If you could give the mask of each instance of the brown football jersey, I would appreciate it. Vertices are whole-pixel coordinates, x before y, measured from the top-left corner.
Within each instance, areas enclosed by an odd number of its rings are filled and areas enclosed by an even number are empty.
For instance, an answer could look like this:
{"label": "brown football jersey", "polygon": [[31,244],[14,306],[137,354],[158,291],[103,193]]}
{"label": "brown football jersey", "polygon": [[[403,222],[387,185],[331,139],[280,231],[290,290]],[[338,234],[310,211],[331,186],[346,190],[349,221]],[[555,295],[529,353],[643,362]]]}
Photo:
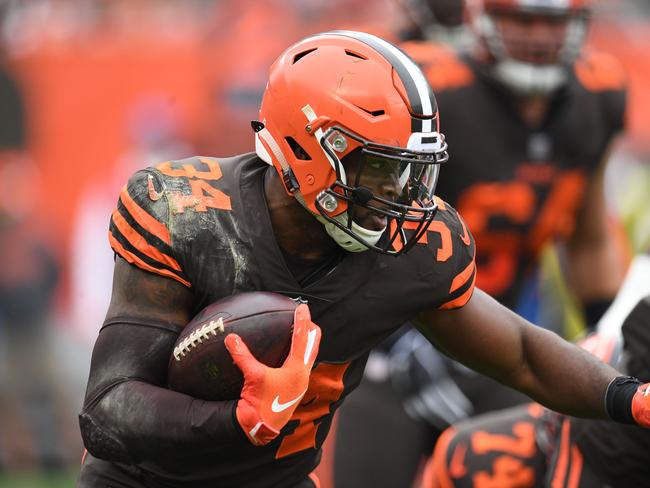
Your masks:
{"label": "brown football jersey", "polygon": [[115,252],[133,265],[176,281],[190,288],[196,298],[196,311],[225,296],[252,290],[270,291],[307,300],[315,323],[321,327],[323,333],[318,357],[303,401],[277,439],[263,447],[247,446],[230,450],[207,466],[195,466],[183,473],[169,472],[164,466],[142,465],[138,468],[158,479],[167,480],[177,486],[286,486],[303,479],[315,468],[334,413],[345,397],[360,381],[369,350],[375,345],[421,311],[438,308],[450,309],[461,307],[470,299],[476,278],[473,238],[455,210],[441,200],[435,219],[417,245],[406,254],[395,257],[372,252],[346,253],[332,270],[303,286],[293,276],[275,239],[263,190],[263,176],[270,168],[252,153],[232,158],[195,158],[165,163],[136,173],[123,189],[110,223],[109,240]]}

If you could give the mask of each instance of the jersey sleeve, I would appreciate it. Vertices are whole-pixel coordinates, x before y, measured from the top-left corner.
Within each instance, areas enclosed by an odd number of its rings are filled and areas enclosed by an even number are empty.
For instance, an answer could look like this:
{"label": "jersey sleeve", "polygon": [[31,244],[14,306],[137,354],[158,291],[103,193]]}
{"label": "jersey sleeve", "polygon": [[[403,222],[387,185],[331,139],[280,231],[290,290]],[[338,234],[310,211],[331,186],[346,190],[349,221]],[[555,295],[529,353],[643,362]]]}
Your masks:
{"label": "jersey sleeve", "polygon": [[447,292],[446,296],[438,300],[437,308],[447,310],[461,308],[469,301],[473,293],[475,286],[477,271],[475,259],[475,244],[473,236],[456,210],[443,201],[438,200],[440,220],[449,230],[450,247],[452,252],[448,262],[445,267],[445,272],[441,277]]}
{"label": "jersey sleeve", "polygon": [[174,252],[169,226],[169,207],[158,174],[151,169],[137,171],[122,189],[116,207],[111,216],[109,231],[109,242],[115,253],[130,263],[146,271],[173,279],[188,287],[192,286]]}

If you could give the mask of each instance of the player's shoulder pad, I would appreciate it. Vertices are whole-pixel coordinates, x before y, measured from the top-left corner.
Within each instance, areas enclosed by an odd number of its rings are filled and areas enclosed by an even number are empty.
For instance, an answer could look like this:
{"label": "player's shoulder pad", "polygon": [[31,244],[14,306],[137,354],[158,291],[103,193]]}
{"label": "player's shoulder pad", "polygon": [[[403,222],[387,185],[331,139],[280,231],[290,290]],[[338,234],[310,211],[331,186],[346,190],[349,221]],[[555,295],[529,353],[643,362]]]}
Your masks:
{"label": "player's shoulder pad", "polygon": [[191,286],[175,255],[169,226],[170,208],[166,195],[163,175],[154,168],[146,168],[135,173],[121,190],[116,207],[111,216],[109,231],[109,242],[114,251],[128,262],[150,272],[174,279],[186,286]]}
{"label": "player's shoulder pad", "polygon": [[408,41],[400,45],[401,49],[405,51],[420,67],[425,75],[434,92],[455,89],[470,85],[474,82],[474,75],[471,69],[450,47],[428,41]]}
{"label": "player's shoulder pad", "polygon": [[447,274],[448,284],[448,295],[437,307],[443,309],[453,309],[462,307],[469,301],[474,289],[476,278],[475,247],[474,239],[470,231],[457,211],[446,202],[436,197],[438,208],[436,217],[428,230],[441,234],[440,246],[436,252],[436,260],[442,262],[447,261],[449,270]]}
{"label": "player's shoulder pad", "polygon": [[231,198],[219,188],[227,178],[222,180],[224,174],[219,160],[211,157],[192,157],[185,159],[164,162],[156,166],[155,170],[160,173],[165,193],[170,205],[170,209],[173,215],[187,213],[185,210],[204,213],[211,209],[232,211]]}
{"label": "player's shoulder pad", "polygon": [[628,83],[628,77],[622,65],[617,58],[607,53],[591,49],[587,49],[574,63],[574,71],[577,78],[581,85],[590,92],[615,91],[623,91],[627,89]]}
{"label": "player's shoulder pad", "polygon": [[627,76],[622,66],[616,58],[608,54],[598,51],[588,50],[575,62],[574,69],[578,82],[593,98],[600,108],[605,121],[609,124],[609,128],[612,133],[618,132],[625,126],[627,114],[627,89],[628,81]]}

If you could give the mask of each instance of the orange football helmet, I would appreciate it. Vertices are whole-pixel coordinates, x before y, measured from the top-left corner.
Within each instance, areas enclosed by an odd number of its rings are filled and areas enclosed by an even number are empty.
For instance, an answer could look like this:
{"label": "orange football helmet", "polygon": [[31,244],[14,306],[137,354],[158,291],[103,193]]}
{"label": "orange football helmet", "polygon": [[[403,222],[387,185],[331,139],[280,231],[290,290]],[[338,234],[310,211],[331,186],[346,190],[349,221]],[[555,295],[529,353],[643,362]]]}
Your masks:
{"label": "orange football helmet", "polygon": [[[288,193],[292,195],[325,226],[330,236],[346,250],[354,252],[370,249],[389,254],[399,254],[408,250],[425,232],[437,209],[434,194],[440,164],[448,160],[447,147],[439,130],[438,110],[434,95],[422,72],[408,56],[387,41],[366,33],[347,31],[334,31],[307,38],[288,48],[272,65],[260,110],[260,121],[252,122],[256,135],[256,151],[259,157],[275,168],[281,176]],[[358,216],[373,213],[375,226],[367,226]],[[414,232],[408,239],[404,230],[405,222]]]}
{"label": "orange football helmet", "polygon": [[592,0],[467,0],[469,9],[471,23],[478,37],[486,47],[493,59],[492,74],[508,88],[521,95],[548,94],[564,84],[573,62],[579,54],[585,40],[591,12]]}

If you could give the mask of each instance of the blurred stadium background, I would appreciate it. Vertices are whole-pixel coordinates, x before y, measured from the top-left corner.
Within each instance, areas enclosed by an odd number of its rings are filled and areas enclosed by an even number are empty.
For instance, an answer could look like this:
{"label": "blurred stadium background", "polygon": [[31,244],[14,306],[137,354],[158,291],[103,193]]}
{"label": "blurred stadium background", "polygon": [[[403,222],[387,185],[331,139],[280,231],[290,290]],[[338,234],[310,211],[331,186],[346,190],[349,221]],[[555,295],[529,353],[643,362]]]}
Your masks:
{"label": "blurred stadium background", "polygon": [[[167,159],[199,154],[225,156],[253,148],[249,121],[255,118],[268,67],[277,54],[290,43],[312,33],[337,28],[364,30],[392,39],[405,21],[396,0],[39,0],[0,0],[0,488],[73,486],[82,450],[76,419],[86,382],[91,348],[110,298],[112,259],[106,236],[108,221],[118,193],[129,174],[137,168]],[[590,44],[616,54],[629,71],[631,87],[628,133],[618,145],[607,179],[610,212],[625,223],[628,254],[650,243],[650,116],[650,1],[603,0],[598,3]]]}

